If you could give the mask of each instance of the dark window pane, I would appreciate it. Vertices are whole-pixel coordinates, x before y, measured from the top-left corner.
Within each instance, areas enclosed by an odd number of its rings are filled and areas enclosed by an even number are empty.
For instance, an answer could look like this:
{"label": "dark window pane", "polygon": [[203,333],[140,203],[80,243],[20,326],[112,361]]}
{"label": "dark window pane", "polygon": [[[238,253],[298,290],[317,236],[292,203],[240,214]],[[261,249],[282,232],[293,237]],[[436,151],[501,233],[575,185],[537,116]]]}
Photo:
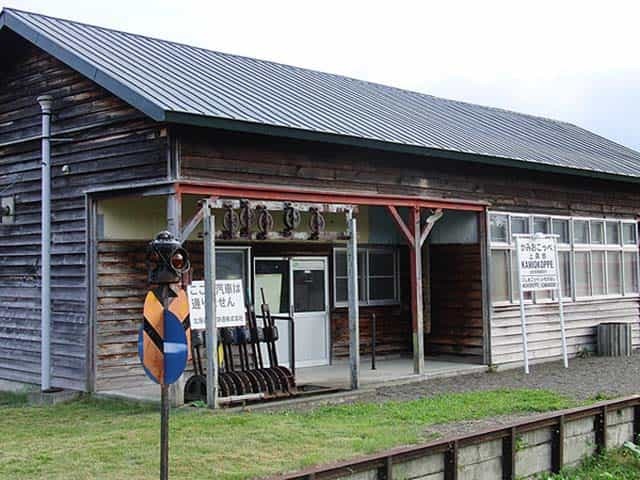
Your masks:
{"label": "dark window pane", "polygon": [[569,221],[562,219],[553,219],[552,222],[553,234],[558,235],[558,243],[567,244],[569,243]]}
{"label": "dark window pane", "polygon": [[547,218],[534,218],[534,233],[539,233],[548,234],[549,232],[549,223]]}
{"label": "dark window pane", "polygon": [[607,252],[606,256],[607,258],[607,288],[608,286],[607,295],[617,295],[622,293],[621,288],[621,256],[620,252]]}
{"label": "dark window pane", "polygon": [[376,278],[370,278],[369,287],[370,301],[395,300],[395,290],[394,288],[395,282],[393,277],[388,278],[386,277],[380,277]]}
{"label": "dark window pane", "polygon": [[616,244],[616,245],[620,244],[620,240],[619,223],[617,222],[606,222],[606,240],[607,244]]}
{"label": "dark window pane", "polygon": [[600,244],[604,243],[604,225],[602,221],[591,221],[591,243]]}
{"label": "dark window pane", "polygon": [[[341,278],[335,278],[335,286],[336,290],[335,295],[335,302],[339,303],[348,301],[348,280],[345,276]],[[363,277],[359,275],[358,296],[360,302],[365,301],[366,287]]]}
{"label": "dark window pane", "polygon": [[574,220],[573,224],[574,226],[574,243],[586,244],[589,243],[589,237],[588,222],[583,220]]}
{"label": "dark window pane", "polygon": [[339,277],[347,277],[347,262],[346,257],[347,259],[346,251],[340,250],[336,250],[335,255],[335,275]]}
{"label": "dark window pane", "polygon": [[570,252],[566,251],[558,251],[558,257],[560,268],[561,283],[562,287],[562,292],[561,292],[564,297],[572,297],[571,286],[571,281],[570,258]]}
{"label": "dark window pane", "polygon": [[335,281],[335,302],[348,302],[348,280],[345,278],[337,278]]}
{"label": "dark window pane", "polygon": [[317,312],[325,310],[325,295],[324,274],[324,270],[294,270],[293,274],[294,304],[295,312]]}
{"label": "dark window pane", "polygon": [[508,217],[505,215],[491,215],[490,220],[490,227],[491,241],[496,242],[507,242],[507,225]]}
{"label": "dark window pane", "polygon": [[576,297],[586,297],[590,295],[590,273],[589,254],[586,252],[575,252],[575,269],[576,291]]}
{"label": "dark window pane", "polygon": [[511,217],[511,231],[512,235],[517,234],[525,234],[529,233],[529,224],[528,217]]}
{"label": "dark window pane", "polygon": [[626,294],[638,292],[638,263],[637,265],[638,256],[637,252],[624,252],[624,276],[625,292]]}
{"label": "dark window pane", "polygon": [[369,276],[382,276],[386,275],[390,276],[394,275],[394,256],[392,252],[369,252]]}
{"label": "dark window pane", "polygon": [[246,288],[247,283],[246,272],[246,259],[245,252],[241,251],[232,251],[216,250],[216,278],[223,280],[242,279]]}
{"label": "dark window pane", "polygon": [[636,223],[623,223],[623,243],[629,245],[636,244]]}
{"label": "dark window pane", "polygon": [[605,295],[605,255],[603,251],[595,251],[591,253],[592,265],[592,291],[593,295]]}

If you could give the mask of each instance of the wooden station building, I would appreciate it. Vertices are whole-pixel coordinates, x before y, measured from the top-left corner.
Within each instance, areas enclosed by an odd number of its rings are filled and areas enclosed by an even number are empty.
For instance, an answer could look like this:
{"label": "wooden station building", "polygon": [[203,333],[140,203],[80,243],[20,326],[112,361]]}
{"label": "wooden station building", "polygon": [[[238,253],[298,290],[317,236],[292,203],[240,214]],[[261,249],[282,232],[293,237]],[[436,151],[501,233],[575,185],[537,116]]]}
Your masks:
{"label": "wooden station building", "polygon": [[[146,288],[145,245],[158,231],[168,229],[180,238],[204,197],[218,200],[217,278],[242,278],[253,296],[263,288],[273,311],[295,311],[297,358],[300,367],[336,365],[349,355],[345,235],[347,214],[357,217],[360,352],[369,354],[372,319],[376,318],[377,353],[386,358],[410,358],[407,373],[423,374],[433,360],[502,367],[521,365],[523,360],[512,234],[534,232],[558,234],[569,353],[573,356],[594,347],[596,326],[606,320],[633,323],[633,346],[639,346],[638,250],[637,219],[640,208],[640,154],[576,126],[563,122],[439,98],[363,81],[250,58],[236,56],[6,8],[0,14],[0,199],[7,208],[0,224],[0,380],[38,384],[40,376],[40,219],[41,111],[36,97],[52,95],[52,373],[55,386],[99,392],[134,386],[145,380],[135,349]],[[561,353],[557,303],[549,295],[527,296],[530,355],[533,361],[557,360]],[[197,229],[183,239],[193,258],[192,279],[203,278],[202,245]],[[237,224],[243,203],[247,211],[267,210],[259,225],[244,231]],[[300,206],[299,227],[288,229],[282,215],[288,204]]]}

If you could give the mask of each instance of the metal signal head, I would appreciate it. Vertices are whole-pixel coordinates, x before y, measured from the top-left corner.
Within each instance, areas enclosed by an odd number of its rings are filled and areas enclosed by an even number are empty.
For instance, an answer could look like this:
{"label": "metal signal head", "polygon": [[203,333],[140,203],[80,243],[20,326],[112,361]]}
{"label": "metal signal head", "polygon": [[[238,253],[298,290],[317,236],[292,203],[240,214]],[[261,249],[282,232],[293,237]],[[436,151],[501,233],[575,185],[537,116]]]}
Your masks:
{"label": "metal signal head", "polygon": [[155,239],[149,243],[147,249],[146,262],[148,270],[149,283],[162,284],[175,283],[179,282],[181,275],[189,270],[190,266],[189,255],[180,242],[168,231],[163,231],[158,233]]}

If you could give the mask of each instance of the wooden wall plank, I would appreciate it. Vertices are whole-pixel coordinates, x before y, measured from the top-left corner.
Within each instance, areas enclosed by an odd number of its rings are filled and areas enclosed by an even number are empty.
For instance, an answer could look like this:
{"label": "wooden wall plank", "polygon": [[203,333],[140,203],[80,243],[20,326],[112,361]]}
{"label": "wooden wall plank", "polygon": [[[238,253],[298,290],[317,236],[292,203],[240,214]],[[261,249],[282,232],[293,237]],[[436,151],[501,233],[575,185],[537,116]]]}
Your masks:
{"label": "wooden wall plank", "polygon": [[[16,64],[3,66],[3,74],[0,78],[0,190],[5,195],[14,195],[16,203],[15,223],[0,226],[0,378],[39,383],[40,339],[39,278],[40,234],[40,141],[20,141],[40,134],[40,109],[35,98],[46,93],[54,96],[53,134],[73,128],[80,130],[64,136],[74,138],[73,142],[53,144],[52,149],[52,316],[53,385],[83,390],[88,388],[87,381],[91,361],[87,357],[88,340],[86,243],[87,225],[85,206],[85,191],[89,188],[133,181],[166,178],[166,139],[163,128],[92,82],[26,42],[16,40]],[[62,175],[61,165],[69,165],[70,174]]]}

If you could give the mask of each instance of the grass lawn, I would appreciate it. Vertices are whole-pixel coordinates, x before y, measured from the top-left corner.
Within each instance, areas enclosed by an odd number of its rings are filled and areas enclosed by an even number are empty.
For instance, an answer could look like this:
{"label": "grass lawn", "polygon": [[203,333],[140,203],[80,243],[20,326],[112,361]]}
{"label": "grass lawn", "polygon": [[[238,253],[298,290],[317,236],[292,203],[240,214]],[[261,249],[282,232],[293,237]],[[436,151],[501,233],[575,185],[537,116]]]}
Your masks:
{"label": "grass lawn", "polygon": [[608,452],[602,456],[588,458],[579,468],[571,469],[555,475],[541,476],[545,480],[635,480],[640,479],[640,459],[632,454],[624,450],[615,450]]}
{"label": "grass lawn", "polygon": [[[310,412],[250,413],[212,413],[206,410],[188,407],[171,412],[170,471],[173,478],[224,479],[252,478],[370,453],[396,446],[414,444],[428,439],[424,429],[439,423],[476,419],[514,413],[540,412],[576,406],[574,401],[552,391],[523,390],[475,392],[437,396],[408,402],[370,403],[325,407]],[[49,407],[24,406],[24,398],[0,394],[0,478],[13,480],[41,478],[54,479],[156,479],[158,474],[159,412],[154,406],[88,398],[76,402]]]}

